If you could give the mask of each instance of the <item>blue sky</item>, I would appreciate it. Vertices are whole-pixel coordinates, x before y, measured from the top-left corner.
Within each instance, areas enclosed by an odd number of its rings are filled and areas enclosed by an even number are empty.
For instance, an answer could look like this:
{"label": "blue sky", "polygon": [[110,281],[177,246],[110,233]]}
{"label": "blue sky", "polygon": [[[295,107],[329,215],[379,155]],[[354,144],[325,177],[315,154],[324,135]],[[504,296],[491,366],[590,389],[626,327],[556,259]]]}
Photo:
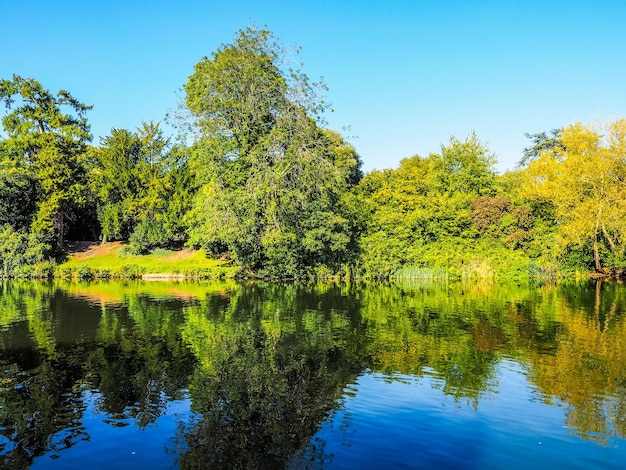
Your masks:
{"label": "blue sky", "polygon": [[626,115],[626,0],[515,1],[323,0],[262,1],[64,0],[0,0],[0,78],[10,78],[13,73],[35,78],[53,92],[63,88],[94,108],[88,115],[96,143],[114,127],[134,129],[144,120],[160,120],[179,102],[179,91],[198,61],[233,39],[235,31],[254,24],[269,27],[284,44],[301,46],[305,72],[313,79],[324,77],[334,112],[327,115],[328,126],[349,136],[363,159],[365,170],[397,167],[402,158],[436,152],[454,135],[462,139],[473,131],[496,155],[500,172],[514,167],[528,141],[523,133],[545,131],[579,121],[592,124]]}

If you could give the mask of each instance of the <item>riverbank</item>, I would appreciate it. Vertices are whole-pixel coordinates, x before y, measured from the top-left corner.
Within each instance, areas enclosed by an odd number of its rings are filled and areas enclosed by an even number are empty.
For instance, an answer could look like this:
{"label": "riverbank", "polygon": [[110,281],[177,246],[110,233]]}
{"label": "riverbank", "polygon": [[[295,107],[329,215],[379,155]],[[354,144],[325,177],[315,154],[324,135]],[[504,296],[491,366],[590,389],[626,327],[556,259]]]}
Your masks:
{"label": "riverbank", "polygon": [[157,249],[149,254],[137,255],[130,253],[126,244],[121,242],[100,243],[96,242],[69,242],[67,260],[54,268],[54,277],[83,279],[96,278],[140,278],[148,280],[155,279],[219,278],[234,277],[238,270],[229,260],[212,259],[207,257],[205,250],[193,250],[185,248],[174,250]]}
{"label": "riverbank", "polygon": [[[205,250],[194,250],[182,247],[174,250],[157,249],[148,254],[136,255],[130,252],[126,242],[111,242],[105,243],[81,241],[66,243],[67,255],[63,262],[48,262],[24,266],[17,272],[7,277],[33,279],[76,279],[80,280],[97,279],[141,279],[150,281],[194,279],[257,278],[253,272],[245,272],[231,260],[226,258],[216,259],[207,256]],[[528,265],[521,263],[497,263],[487,258],[481,262],[476,262],[474,255],[472,263],[461,263],[461,267],[444,269],[404,267],[394,274],[386,277],[367,276],[363,277],[350,267],[346,267],[339,273],[334,273],[327,270],[320,270],[309,273],[305,278],[321,280],[356,279],[425,279],[442,281],[461,280],[501,280],[524,281],[530,280],[548,282],[566,278],[580,280],[585,279],[612,278],[612,276],[582,271],[559,272],[555,265],[550,270],[540,269],[532,263]],[[266,278],[262,279],[283,280],[295,279],[293,277],[279,278]]]}

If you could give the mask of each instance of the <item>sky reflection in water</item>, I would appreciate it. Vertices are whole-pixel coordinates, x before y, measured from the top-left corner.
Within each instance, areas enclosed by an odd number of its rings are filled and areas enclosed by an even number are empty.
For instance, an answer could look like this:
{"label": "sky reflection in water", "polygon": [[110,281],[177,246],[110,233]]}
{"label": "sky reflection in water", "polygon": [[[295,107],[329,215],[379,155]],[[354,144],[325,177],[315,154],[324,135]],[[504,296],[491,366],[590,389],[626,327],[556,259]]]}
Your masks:
{"label": "sky reflection in water", "polygon": [[8,468],[200,468],[211,467],[234,468],[549,468],[621,468],[626,458],[626,329],[624,318],[626,290],[619,284],[564,285],[548,287],[407,284],[362,286],[216,283],[30,284],[4,284],[0,294],[0,455]]}

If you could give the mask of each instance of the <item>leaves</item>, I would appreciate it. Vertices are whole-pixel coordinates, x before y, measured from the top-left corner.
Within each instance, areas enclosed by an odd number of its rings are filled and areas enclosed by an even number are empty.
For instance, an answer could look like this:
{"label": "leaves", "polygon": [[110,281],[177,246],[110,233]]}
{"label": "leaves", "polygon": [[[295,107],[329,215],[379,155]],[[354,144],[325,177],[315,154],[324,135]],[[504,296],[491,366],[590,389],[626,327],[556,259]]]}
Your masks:
{"label": "leaves", "polygon": [[607,136],[604,140],[600,133],[587,126],[576,124],[562,130],[559,135],[562,145],[543,152],[540,157],[533,160],[525,171],[525,186],[528,197],[551,202],[555,208],[555,216],[559,225],[561,249],[565,250],[571,244],[579,245],[594,244],[595,267],[600,273],[604,271],[600,258],[600,242],[610,251],[612,268],[623,267],[626,229],[626,203],[624,199],[626,192],[626,158],[624,152],[626,144],[626,121],[622,119],[606,125]]}
{"label": "leaves", "polygon": [[229,250],[243,267],[262,271],[269,275],[283,277],[303,274],[307,267],[322,265],[338,266],[348,258],[352,239],[351,226],[341,214],[342,206],[339,202],[346,191],[361,178],[360,160],[354,148],[345,143],[339,134],[321,129],[315,117],[324,107],[313,85],[301,71],[281,68],[287,53],[269,31],[248,29],[238,33],[233,44],[222,45],[211,58],[205,58],[196,65],[194,73],[185,86],[187,107],[196,117],[202,136],[195,145],[190,164],[194,169],[198,188],[192,208],[186,217],[191,244]]}
{"label": "leaves", "polygon": [[86,188],[84,158],[87,143],[91,138],[85,114],[91,107],[83,104],[63,89],[55,96],[35,80],[14,75],[11,80],[0,80],[0,96],[9,110],[1,122],[9,137],[1,143],[1,153],[5,155],[5,160],[15,172],[22,172],[35,186],[34,195],[37,211],[33,210],[31,232],[40,233],[42,239],[56,239],[55,252],[62,250],[66,219],[73,217],[73,211],[85,201]]}
{"label": "leaves", "polygon": [[92,151],[92,165],[90,179],[92,190],[98,201],[98,219],[101,225],[103,240],[120,239],[130,239],[132,251],[138,253],[144,252],[152,248],[166,246],[183,231],[181,224],[182,215],[188,208],[189,195],[187,163],[180,149],[174,146],[164,137],[159,124],[145,121],[136,133],[123,129],[112,129],[111,135],[102,139],[102,146]]}

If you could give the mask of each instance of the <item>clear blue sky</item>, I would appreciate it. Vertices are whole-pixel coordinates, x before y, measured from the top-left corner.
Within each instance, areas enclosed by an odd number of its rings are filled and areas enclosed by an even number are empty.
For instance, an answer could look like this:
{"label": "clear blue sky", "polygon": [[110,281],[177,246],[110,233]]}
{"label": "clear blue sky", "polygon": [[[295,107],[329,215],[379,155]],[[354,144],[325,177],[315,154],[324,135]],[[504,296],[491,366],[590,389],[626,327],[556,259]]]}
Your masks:
{"label": "clear blue sky", "polygon": [[438,151],[451,135],[464,139],[472,130],[498,156],[498,170],[512,169],[528,142],[523,133],[545,131],[579,121],[590,124],[626,115],[626,0],[507,1],[313,0],[272,1],[112,0],[0,0],[0,78],[10,78],[13,73],[35,78],[53,92],[63,88],[94,108],[88,115],[96,143],[114,127],[134,129],[144,120],[161,120],[179,101],[178,92],[198,61],[233,39],[235,31],[254,24],[270,28],[284,44],[301,46],[305,72],[313,79],[324,77],[334,112],[327,116],[328,126],[339,131],[350,125],[349,136],[363,159],[365,170],[397,167],[402,158]]}

